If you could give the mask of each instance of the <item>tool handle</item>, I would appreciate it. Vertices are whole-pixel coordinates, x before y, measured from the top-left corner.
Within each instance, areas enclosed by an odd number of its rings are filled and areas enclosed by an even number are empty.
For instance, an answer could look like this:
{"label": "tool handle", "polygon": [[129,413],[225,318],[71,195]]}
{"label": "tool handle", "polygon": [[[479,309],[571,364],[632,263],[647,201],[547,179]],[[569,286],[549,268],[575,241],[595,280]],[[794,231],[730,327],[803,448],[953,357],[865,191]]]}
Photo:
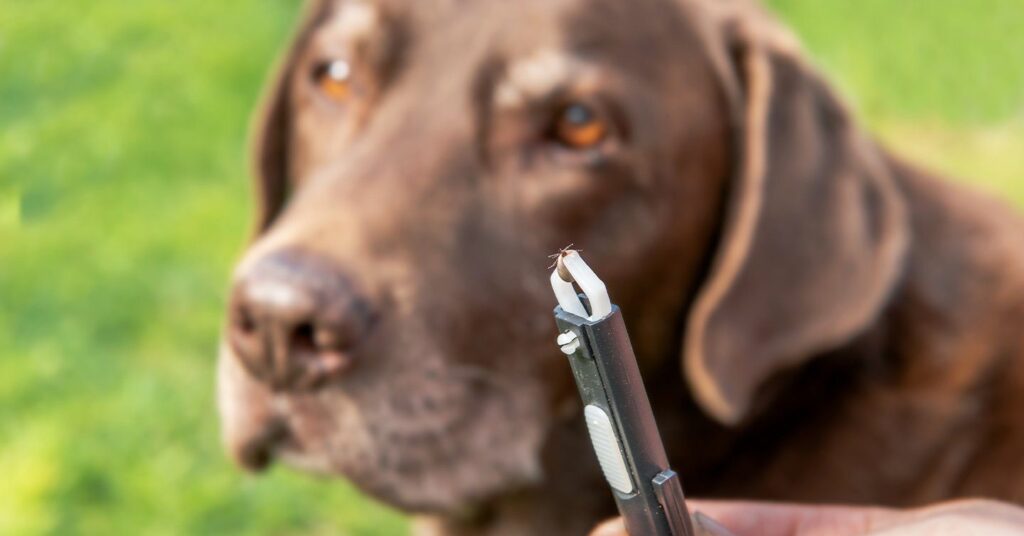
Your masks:
{"label": "tool handle", "polygon": [[667,459],[620,311],[613,304],[611,313],[594,322],[556,307],[555,316],[561,335],[560,340],[576,338],[579,343],[562,347],[563,351],[572,350],[568,357],[584,406],[584,414],[595,451],[629,533],[633,536],[694,536],[678,475],[670,470]]}

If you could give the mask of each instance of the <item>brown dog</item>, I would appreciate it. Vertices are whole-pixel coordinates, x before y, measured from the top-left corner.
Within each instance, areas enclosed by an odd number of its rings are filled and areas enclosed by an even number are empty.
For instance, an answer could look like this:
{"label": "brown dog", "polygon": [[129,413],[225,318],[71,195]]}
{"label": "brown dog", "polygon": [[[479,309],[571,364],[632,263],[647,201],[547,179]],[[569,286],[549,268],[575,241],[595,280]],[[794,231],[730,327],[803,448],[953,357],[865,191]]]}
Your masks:
{"label": "brown dog", "polygon": [[583,532],[615,510],[582,428],[577,393],[555,341],[546,256],[570,242],[581,248],[626,316],[670,455],[690,495],[908,505],[968,494],[1024,501],[1024,328],[1024,223],[1000,205],[930,177],[894,158],[864,134],[784,31],[750,4],[722,0],[313,1],[270,95],[257,142],[258,235],[238,268],[218,374],[225,441],[241,464],[257,469],[276,456],[299,468],[347,477],[368,493],[432,521],[422,523],[446,533],[570,534]]}

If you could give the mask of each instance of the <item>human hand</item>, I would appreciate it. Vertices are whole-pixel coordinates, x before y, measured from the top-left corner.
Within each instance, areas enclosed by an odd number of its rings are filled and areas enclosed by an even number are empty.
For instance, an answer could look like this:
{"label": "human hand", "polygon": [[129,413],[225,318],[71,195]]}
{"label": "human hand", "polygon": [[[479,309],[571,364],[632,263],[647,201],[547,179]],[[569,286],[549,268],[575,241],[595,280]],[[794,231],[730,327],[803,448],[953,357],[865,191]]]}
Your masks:
{"label": "human hand", "polygon": [[[861,535],[884,536],[929,536],[958,535],[1011,536],[1024,535],[1024,509],[998,501],[972,499],[948,502],[915,509],[901,510],[876,507],[838,506],[823,506],[737,501],[686,501],[694,516],[694,527],[699,536],[846,536]],[[592,532],[590,536],[627,536],[621,517],[601,524]]]}

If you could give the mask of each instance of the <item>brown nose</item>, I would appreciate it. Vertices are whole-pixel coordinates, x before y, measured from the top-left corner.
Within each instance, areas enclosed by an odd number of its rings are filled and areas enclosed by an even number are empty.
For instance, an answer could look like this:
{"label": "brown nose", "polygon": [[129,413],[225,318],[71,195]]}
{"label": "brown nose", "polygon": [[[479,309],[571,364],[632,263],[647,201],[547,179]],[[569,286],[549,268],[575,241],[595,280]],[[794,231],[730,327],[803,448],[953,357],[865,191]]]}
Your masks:
{"label": "brown nose", "polygon": [[266,256],[255,263],[241,276],[234,288],[230,310],[229,341],[236,355],[251,374],[276,390],[313,388],[338,377],[352,366],[354,348],[371,327],[374,315],[367,301],[356,293],[350,280],[324,259],[307,254],[285,251]]}

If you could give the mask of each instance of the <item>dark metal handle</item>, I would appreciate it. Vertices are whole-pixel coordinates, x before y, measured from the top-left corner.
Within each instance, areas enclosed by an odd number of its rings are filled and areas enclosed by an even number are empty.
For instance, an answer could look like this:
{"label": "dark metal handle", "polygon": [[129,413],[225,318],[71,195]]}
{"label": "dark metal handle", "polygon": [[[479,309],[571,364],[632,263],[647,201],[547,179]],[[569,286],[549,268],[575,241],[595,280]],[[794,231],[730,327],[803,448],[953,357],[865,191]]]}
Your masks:
{"label": "dark metal handle", "polygon": [[595,406],[607,413],[632,484],[629,488],[612,482],[612,492],[629,533],[633,536],[693,536],[693,532],[678,475],[671,471],[621,314],[616,306],[612,306],[612,313],[593,322],[565,311],[559,306],[554,310],[562,341],[574,338],[579,344],[564,345],[582,400],[586,406]]}

